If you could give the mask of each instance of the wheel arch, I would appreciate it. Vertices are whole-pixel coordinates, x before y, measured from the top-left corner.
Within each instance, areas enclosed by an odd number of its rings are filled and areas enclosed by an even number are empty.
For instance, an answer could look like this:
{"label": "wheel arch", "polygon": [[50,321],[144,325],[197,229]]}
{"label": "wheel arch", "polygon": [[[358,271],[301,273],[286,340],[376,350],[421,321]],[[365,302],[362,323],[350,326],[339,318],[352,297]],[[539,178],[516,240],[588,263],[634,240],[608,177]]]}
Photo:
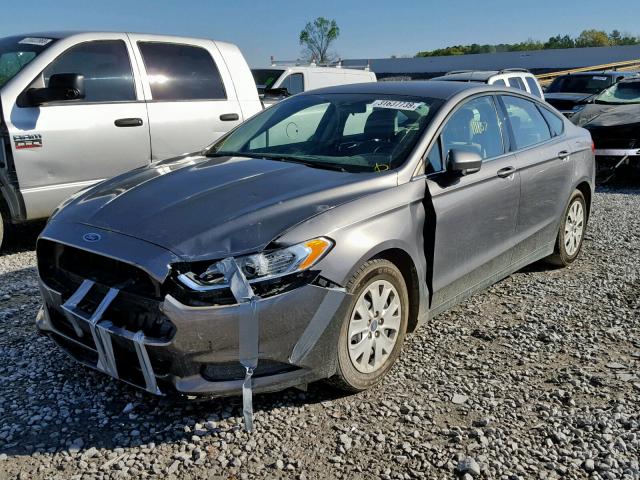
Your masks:
{"label": "wheel arch", "polygon": [[585,199],[586,206],[587,212],[587,219],[589,219],[591,208],[592,194],[592,190],[590,184],[586,181],[582,181],[576,185],[575,189],[581,192]]}

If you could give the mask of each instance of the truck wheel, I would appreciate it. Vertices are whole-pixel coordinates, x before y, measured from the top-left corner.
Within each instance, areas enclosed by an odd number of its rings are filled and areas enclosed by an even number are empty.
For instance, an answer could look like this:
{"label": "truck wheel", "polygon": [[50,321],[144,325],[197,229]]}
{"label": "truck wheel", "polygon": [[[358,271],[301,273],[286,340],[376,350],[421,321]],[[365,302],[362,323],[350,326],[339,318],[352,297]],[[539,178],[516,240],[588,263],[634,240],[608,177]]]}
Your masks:
{"label": "truck wheel", "polygon": [[407,328],[409,308],[408,292],[402,274],[394,264],[384,259],[375,259],[364,263],[347,285],[347,290],[354,295],[344,318],[339,337],[337,371],[335,375],[329,380],[331,384],[345,391],[354,392],[365,390],[381,380],[392,366],[400,354]]}
{"label": "truck wheel", "polygon": [[586,228],[587,218],[586,202],[583,195],[579,190],[575,190],[572,195],[563,216],[558,233],[555,247],[554,254],[548,257],[548,261],[555,265],[563,267],[567,266],[573,262],[577,257],[580,251],[583,241]]}

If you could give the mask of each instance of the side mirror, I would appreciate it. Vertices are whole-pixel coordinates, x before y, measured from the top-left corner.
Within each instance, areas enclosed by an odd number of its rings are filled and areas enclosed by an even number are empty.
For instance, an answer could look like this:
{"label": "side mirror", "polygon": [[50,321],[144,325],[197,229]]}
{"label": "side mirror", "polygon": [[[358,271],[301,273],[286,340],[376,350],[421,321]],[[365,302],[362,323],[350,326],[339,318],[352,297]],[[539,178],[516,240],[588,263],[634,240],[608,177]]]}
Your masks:
{"label": "side mirror", "polygon": [[474,173],[480,170],[482,163],[482,158],[480,154],[475,152],[458,149],[450,149],[447,159],[447,166],[449,171],[457,174],[464,175]]}
{"label": "side mirror", "polygon": [[69,73],[55,74],[50,77],[48,87],[42,88],[32,88],[27,91],[27,96],[30,102],[34,106],[38,106],[48,102],[61,101],[71,101],[85,98],[84,75]]}
{"label": "side mirror", "polygon": [[265,96],[276,97],[286,97],[291,96],[291,95],[286,87],[278,87],[280,88],[276,88],[264,89],[264,94]]}

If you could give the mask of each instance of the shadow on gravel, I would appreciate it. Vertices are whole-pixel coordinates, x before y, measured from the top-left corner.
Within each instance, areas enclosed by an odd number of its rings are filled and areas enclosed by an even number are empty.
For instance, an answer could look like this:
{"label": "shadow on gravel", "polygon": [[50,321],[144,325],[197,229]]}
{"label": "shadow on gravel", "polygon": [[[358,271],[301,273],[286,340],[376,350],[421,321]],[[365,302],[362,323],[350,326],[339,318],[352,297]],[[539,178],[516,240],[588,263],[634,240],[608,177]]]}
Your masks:
{"label": "shadow on gravel", "polygon": [[[40,304],[35,267],[0,274],[0,452],[12,456],[75,450],[81,454],[92,447],[108,449],[131,447],[152,443],[156,445],[195,441],[193,435],[201,437],[222,434],[241,435],[242,406],[240,397],[193,400],[189,401],[173,398],[156,397],[77,363],[58,348],[51,339],[37,335],[34,320]],[[321,383],[310,385],[307,392],[291,388],[283,392],[255,395],[256,428],[269,430],[269,417],[274,409],[295,410],[300,407],[340,398],[345,394]],[[193,425],[208,422],[206,427],[196,432]]]}
{"label": "shadow on gravel", "polygon": [[39,235],[43,229],[47,221],[41,221],[31,222],[21,225],[12,226],[8,232],[5,228],[5,237],[0,252],[0,256],[8,254],[14,254],[34,250],[36,246],[36,242]]}

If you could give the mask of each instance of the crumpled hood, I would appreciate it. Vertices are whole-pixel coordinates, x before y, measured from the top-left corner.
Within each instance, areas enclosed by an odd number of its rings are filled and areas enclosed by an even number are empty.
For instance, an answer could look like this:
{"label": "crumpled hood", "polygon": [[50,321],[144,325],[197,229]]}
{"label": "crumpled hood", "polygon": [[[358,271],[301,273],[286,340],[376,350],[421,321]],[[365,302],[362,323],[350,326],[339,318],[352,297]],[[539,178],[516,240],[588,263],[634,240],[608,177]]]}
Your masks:
{"label": "crumpled hood", "polygon": [[236,157],[208,158],[200,156],[185,156],[141,168],[102,183],[77,198],[59,212],[51,221],[80,223],[120,233],[149,242],[167,249],[185,260],[212,259],[260,250],[281,234],[302,221],[344,203],[367,194],[396,186],[398,176],[394,173],[349,173],[312,168],[304,165],[284,162]]}
{"label": "crumpled hood", "polygon": [[594,127],[604,127],[625,125],[640,124],[640,104],[618,105],[596,104],[590,104],[572,117],[571,121],[577,125],[585,128]]}

